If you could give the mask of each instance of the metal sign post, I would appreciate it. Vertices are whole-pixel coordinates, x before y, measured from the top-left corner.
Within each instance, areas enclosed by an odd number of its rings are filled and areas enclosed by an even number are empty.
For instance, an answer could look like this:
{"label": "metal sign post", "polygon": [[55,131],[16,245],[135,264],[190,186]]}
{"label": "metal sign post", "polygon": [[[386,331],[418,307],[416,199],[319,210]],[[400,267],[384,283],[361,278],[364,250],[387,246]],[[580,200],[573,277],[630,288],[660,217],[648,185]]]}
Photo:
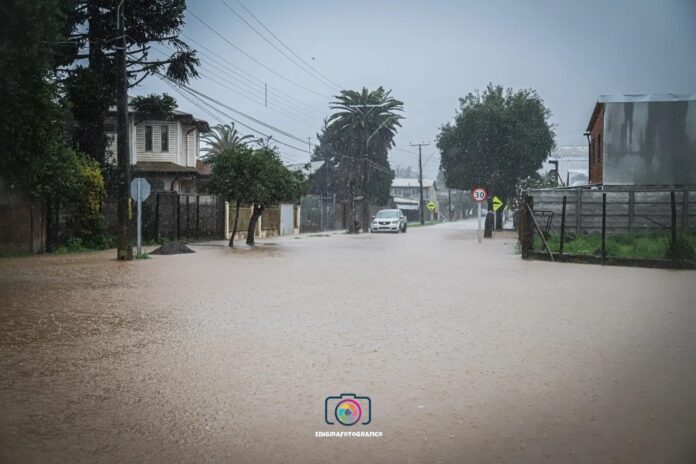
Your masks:
{"label": "metal sign post", "polygon": [[472,191],[472,195],[473,199],[477,202],[478,226],[478,241],[480,244],[482,239],[481,230],[481,203],[488,198],[488,193],[485,188],[480,187],[475,187]]}
{"label": "metal sign post", "polygon": [[481,201],[477,203],[478,224],[478,228],[477,235],[478,243],[481,243],[482,239],[481,230]]}
{"label": "metal sign post", "polygon": [[142,256],[142,202],[148,198],[150,194],[150,185],[148,181],[143,178],[136,178],[131,181],[130,190],[131,198],[137,203],[137,256]]}
{"label": "metal sign post", "polygon": [[503,202],[496,196],[492,197],[492,202],[494,214],[493,235],[494,237],[497,227],[497,212],[503,204]]}

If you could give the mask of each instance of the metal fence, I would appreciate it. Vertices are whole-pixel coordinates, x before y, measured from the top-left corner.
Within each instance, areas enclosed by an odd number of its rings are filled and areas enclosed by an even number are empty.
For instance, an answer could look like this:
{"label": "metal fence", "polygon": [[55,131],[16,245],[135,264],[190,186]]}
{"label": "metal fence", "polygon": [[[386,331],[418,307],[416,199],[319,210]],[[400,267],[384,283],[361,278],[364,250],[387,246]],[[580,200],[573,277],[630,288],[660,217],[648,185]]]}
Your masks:
{"label": "metal fence", "polygon": [[335,197],[326,197],[319,195],[307,195],[301,198],[300,205],[300,233],[311,232],[316,232],[330,230],[334,230],[337,228],[336,205]]}
{"label": "metal fence", "polygon": [[592,190],[579,188],[569,189],[530,189],[527,194],[537,218],[544,224],[548,223],[549,230],[559,232],[561,225],[561,216],[564,198],[566,203],[565,216],[565,226],[567,231],[577,234],[601,232],[602,226],[603,199],[606,198],[605,226],[608,233],[642,230],[656,230],[669,228],[671,224],[671,193],[674,192],[678,228],[696,229],[696,189],[676,188],[623,187],[625,188],[609,188],[602,190]]}
{"label": "metal fence", "polygon": [[[593,235],[601,237],[598,248],[587,257],[595,257],[605,264],[607,258],[607,237],[617,234],[621,236],[620,240],[626,240],[626,232],[644,232],[654,236],[665,233],[668,238],[668,249],[666,255],[674,259],[688,259],[688,253],[679,253],[678,233],[693,231],[696,226],[696,192],[688,188],[613,187],[602,190],[574,189],[533,189],[523,193],[518,214],[518,234],[523,258],[532,257],[538,251],[552,259],[569,257],[564,255],[564,244],[582,235]],[[558,250],[553,250],[548,242],[553,232],[558,234]],[[639,261],[644,256],[636,256]],[[540,243],[536,244],[535,235]]]}
{"label": "metal fence", "polygon": [[[188,194],[173,192],[154,192],[143,204],[143,241],[158,241],[162,239],[181,240],[221,239],[225,237],[224,208],[224,202],[216,196],[199,194]],[[116,223],[116,205],[114,201],[107,201],[104,208],[104,212],[109,228],[115,231]]]}

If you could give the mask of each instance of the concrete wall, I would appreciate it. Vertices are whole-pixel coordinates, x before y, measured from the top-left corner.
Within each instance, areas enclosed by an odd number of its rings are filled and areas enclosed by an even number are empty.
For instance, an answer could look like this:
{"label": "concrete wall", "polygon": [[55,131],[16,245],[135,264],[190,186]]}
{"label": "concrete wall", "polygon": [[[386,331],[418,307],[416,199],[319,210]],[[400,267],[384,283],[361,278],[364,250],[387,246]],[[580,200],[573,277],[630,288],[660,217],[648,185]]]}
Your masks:
{"label": "concrete wall", "polygon": [[44,252],[46,248],[46,227],[44,210],[41,203],[19,188],[13,188],[0,177],[0,253],[20,253],[25,252],[29,253]]}

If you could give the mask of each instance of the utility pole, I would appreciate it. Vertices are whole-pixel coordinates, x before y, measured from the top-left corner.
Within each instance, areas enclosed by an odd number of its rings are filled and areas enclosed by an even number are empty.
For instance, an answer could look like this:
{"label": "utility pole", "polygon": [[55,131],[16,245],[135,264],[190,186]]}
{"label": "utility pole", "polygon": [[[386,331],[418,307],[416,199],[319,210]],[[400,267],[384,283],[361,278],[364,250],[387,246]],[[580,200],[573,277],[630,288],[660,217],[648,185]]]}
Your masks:
{"label": "utility pole", "polygon": [[117,26],[121,41],[118,62],[119,69],[118,75],[119,81],[117,111],[117,212],[118,223],[117,244],[117,260],[133,260],[133,253],[131,237],[129,198],[130,172],[130,149],[128,119],[128,81],[126,64],[127,56],[127,42],[125,29],[124,0],[120,0],[117,10]]}
{"label": "utility pole", "polygon": [[418,146],[419,150],[419,189],[420,193],[419,208],[420,224],[424,226],[424,199],[423,190],[422,167],[422,147],[431,145],[426,143],[421,143],[419,144],[410,144],[410,146]]}

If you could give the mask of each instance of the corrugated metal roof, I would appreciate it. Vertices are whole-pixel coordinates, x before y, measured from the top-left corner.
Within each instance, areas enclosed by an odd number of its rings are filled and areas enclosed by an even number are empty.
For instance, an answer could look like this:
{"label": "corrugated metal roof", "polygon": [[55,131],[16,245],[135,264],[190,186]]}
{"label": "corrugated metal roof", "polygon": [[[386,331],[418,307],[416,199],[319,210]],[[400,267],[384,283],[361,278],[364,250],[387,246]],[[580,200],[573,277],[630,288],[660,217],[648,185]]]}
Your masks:
{"label": "corrugated metal roof", "polygon": [[614,103],[637,102],[660,102],[683,101],[696,101],[696,93],[686,94],[680,94],[669,93],[665,94],[634,94],[612,95],[600,95],[597,100],[598,103]]}
{"label": "corrugated metal roof", "polygon": [[300,171],[306,175],[313,175],[324,165],[325,161],[313,161],[309,163],[309,167],[306,167],[307,163],[298,163],[288,164],[286,167],[292,171]]}
{"label": "corrugated metal roof", "polygon": [[[400,178],[394,178],[392,182],[392,187],[419,187],[418,179]],[[429,188],[434,185],[434,180],[423,179],[423,188]]]}

